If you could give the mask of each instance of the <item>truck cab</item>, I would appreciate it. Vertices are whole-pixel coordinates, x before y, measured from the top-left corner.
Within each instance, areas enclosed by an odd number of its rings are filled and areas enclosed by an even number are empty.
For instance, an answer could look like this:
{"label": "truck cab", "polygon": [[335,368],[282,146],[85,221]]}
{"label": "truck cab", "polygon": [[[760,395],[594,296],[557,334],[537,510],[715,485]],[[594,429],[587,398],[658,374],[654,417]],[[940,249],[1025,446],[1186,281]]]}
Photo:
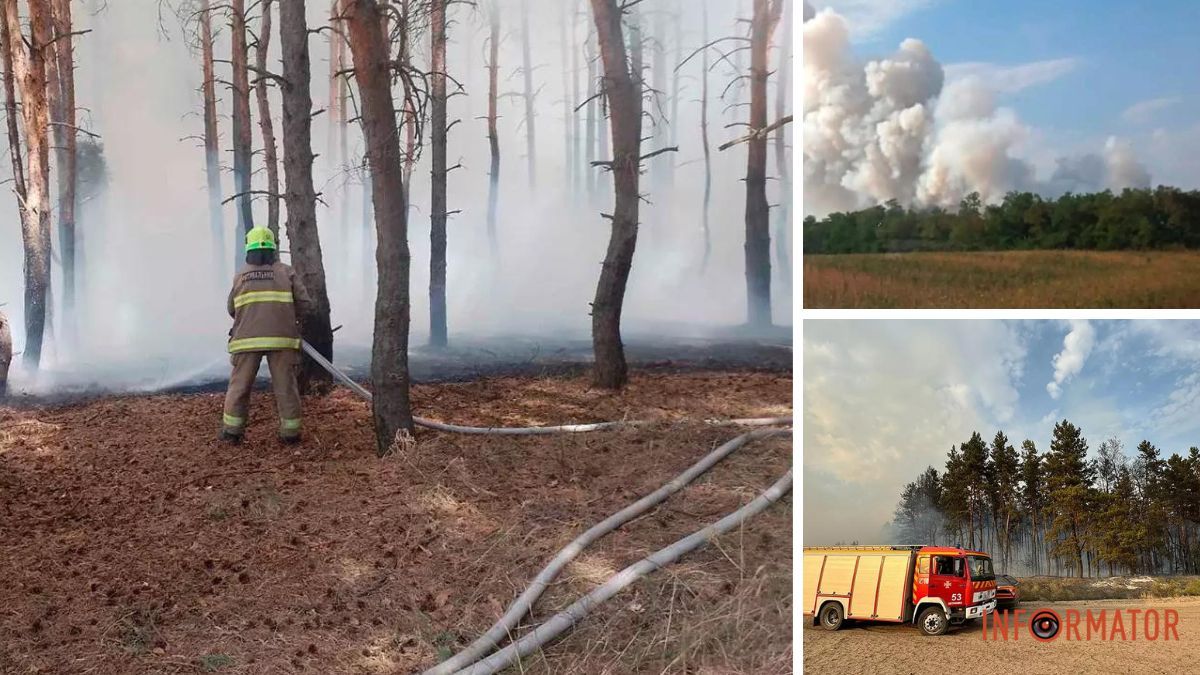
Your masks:
{"label": "truck cab", "polygon": [[[991,559],[987,554],[962,548],[925,546],[917,551],[912,591],[913,619],[926,634],[941,634],[948,626],[979,618],[995,609],[996,582]],[[933,607],[941,611],[930,611]]]}

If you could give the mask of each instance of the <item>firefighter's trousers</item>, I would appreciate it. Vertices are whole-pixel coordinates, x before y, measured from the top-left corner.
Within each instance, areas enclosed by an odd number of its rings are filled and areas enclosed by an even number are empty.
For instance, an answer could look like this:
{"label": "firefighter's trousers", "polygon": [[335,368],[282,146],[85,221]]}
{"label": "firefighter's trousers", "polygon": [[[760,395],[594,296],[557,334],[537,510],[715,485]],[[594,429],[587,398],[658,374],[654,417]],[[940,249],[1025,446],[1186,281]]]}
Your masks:
{"label": "firefighter's trousers", "polygon": [[299,437],[301,420],[301,404],[297,382],[297,373],[300,362],[299,350],[281,349],[266,351],[248,351],[231,354],[232,372],[224,404],[223,427],[227,433],[241,436],[244,431],[248,415],[250,396],[262,357],[266,358],[269,368],[280,421],[279,434],[281,438]]}

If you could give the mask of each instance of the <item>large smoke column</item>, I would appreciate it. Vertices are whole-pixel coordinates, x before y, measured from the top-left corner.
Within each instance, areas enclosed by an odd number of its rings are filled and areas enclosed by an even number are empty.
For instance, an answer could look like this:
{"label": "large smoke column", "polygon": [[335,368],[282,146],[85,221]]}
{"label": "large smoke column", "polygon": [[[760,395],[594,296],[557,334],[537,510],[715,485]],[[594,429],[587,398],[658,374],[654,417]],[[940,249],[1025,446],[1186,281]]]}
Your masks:
{"label": "large smoke column", "polygon": [[965,195],[978,191],[985,202],[998,202],[1010,190],[1029,190],[1051,197],[1064,192],[1149,186],[1151,178],[1126,142],[1110,137],[1101,153],[1059,159],[1057,171],[1046,180],[1038,180],[1033,164],[1017,155],[1016,150],[1032,134],[1011,109],[998,106],[995,89],[976,74],[947,81],[943,68],[923,42],[909,37],[890,57],[860,62],[851,51],[846,20],[830,8],[816,12],[806,1],[804,10],[803,121],[805,213],[821,216],[831,211],[861,208],[894,199],[905,205],[955,208]]}

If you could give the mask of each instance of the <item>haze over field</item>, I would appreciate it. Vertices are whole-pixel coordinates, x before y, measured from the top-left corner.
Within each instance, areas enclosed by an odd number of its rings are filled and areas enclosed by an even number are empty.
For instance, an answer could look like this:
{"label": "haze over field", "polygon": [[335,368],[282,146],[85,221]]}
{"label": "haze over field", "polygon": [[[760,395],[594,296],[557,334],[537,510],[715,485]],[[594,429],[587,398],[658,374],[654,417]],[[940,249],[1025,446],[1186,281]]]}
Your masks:
{"label": "haze over field", "polygon": [[873,543],[890,540],[886,525],[892,519],[902,488],[928,466],[943,471],[949,449],[967,441],[974,431],[990,442],[996,431],[1003,431],[1017,449],[1026,438],[1033,441],[1041,454],[1047,452],[1055,423],[1066,419],[1081,429],[1093,459],[1103,441],[1116,437],[1130,459],[1143,439],[1160,448],[1164,457],[1200,445],[1200,350],[1200,323],[1189,321],[816,321],[806,321],[804,341],[804,545],[855,541]]}
{"label": "haze over field", "polygon": [[[88,327],[71,343],[55,293],[53,335],[47,342],[39,387],[103,376],[110,387],[163,386],[187,381],[201,373],[224,374],[227,319],[224,309],[233,250],[215,252],[209,231],[201,134],[200,59],[189,47],[176,18],[152,0],[108,3],[90,0],[77,8],[76,28],[91,31],[77,39],[77,81],[81,126],[102,136],[109,189],[80,208],[81,265],[77,325]],[[485,17],[458,3],[450,7],[448,70],[466,92],[449,99],[449,163],[463,165],[449,174],[449,220],[448,297],[450,332],[476,335],[507,333],[588,335],[589,309],[610,229],[599,213],[612,211],[611,189],[594,204],[572,191],[566,177],[562,69],[574,63],[564,52],[557,25],[562,8],[577,5],[553,0],[530,0],[532,17],[547,27],[534,33],[537,140],[537,183],[527,183],[523,105],[514,95],[500,100],[500,257],[493,269],[484,228],[488,164],[486,125]],[[641,234],[626,299],[625,324],[631,330],[675,322],[713,326],[738,324],[746,320],[743,268],[745,145],[713,154],[713,253],[706,272],[700,272],[700,187],[703,180],[699,127],[699,58],[685,65],[678,119],[666,121],[677,133],[675,192],[659,191],[645,179]],[[370,343],[374,290],[374,226],[365,226],[359,161],[363,144],[356,124],[349,127],[349,160],[339,167],[328,113],[314,118],[315,175],[322,246],[338,343],[361,346]],[[410,229],[413,346],[424,344],[428,324],[429,170],[427,152],[414,170]],[[16,207],[11,204],[0,216],[0,301],[14,328],[14,352],[23,349],[22,256]],[[500,94],[521,88],[518,2],[503,0]],[[716,67],[711,74],[710,136],[713,146],[740,135],[740,128],[722,128],[746,113],[715,99],[732,76],[732,67]],[[328,107],[328,43],[322,35],[311,37],[314,110]],[[734,33],[736,16],[748,15],[749,3],[710,2],[711,37]],[[790,324],[791,288],[776,275],[773,296],[776,323]],[[700,12],[687,12],[678,27],[687,44],[702,45]],[[229,98],[219,86],[223,166],[231,164],[228,122]],[[254,107],[254,188],[262,189],[261,144]],[[228,59],[228,37],[224,18],[215,21],[217,59]],[[10,383],[17,391],[34,386],[16,358]],[[309,3],[309,26],[327,23],[327,4]],[[234,236],[234,204],[225,205],[226,243]],[[428,64],[428,37],[415,46],[415,61]],[[232,174],[224,171],[223,195],[233,195]],[[279,41],[275,39],[269,67],[278,71]],[[589,13],[575,23],[580,46]],[[256,200],[255,217],[265,220],[266,205]],[[228,63],[217,63],[217,78],[227,78]],[[271,90],[273,111],[279,116],[278,91]],[[51,273],[56,287],[62,278],[56,262]],[[777,181],[767,187],[774,203]]]}
{"label": "haze over field", "polygon": [[1116,2],[1072,2],[1052,3],[814,0],[805,3],[803,34],[804,214],[820,217],[832,211],[858,209],[895,199],[904,205],[956,208],[962,197],[977,190],[985,202],[998,202],[1009,190],[1032,191],[1044,196],[1164,184],[1194,190],[1200,177],[1200,125],[1196,121],[1198,98],[1194,78],[1182,75],[1200,66],[1200,56],[1187,26],[1200,24],[1200,6],[1185,2],[1156,2],[1154,13]]}

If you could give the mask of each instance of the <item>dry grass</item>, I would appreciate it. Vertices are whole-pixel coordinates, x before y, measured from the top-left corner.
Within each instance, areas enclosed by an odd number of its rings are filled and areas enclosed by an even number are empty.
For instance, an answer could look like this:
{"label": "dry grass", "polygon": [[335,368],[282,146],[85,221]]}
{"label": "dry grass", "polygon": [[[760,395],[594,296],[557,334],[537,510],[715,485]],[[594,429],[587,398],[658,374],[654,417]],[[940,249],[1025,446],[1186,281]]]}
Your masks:
{"label": "dry grass", "polygon": [[1003,252],[937,252],[804,256],[804,306],[810,308],[1191,308],[1200,306],[1200,252],[1007,251]]}
{"label": "dry grass", "polygon": [[1113,599],[1132,599],[1200,596],[1200,576],[1177,576],[1155,577],[1148,576],[1085,578],[1045,576],[1020,578],[1020,592],[1022,601],[1071,601]]}
{"label": "dry grass", "polygon": [[[414,397],[421,413],[464,424],[499,424],[505,421],[583,422],[625,417],[659,420],[647,427],[594,434],[522,437],[466,436],[422,431],[404,454],[376,458],[368,407],[344,390],[305,400],[306,441],[296,449],[275,441],[272,396],[256,392],[245,444],[235,449],[216,443],[222,397],[215,394],[107,398],[69,406],[0,412],[0,599],[0,672],[168,673],[173,672],[414,672],[462,647],[493,623],[553,553],[594,523],[663,483],[741,430],[699,423],[707,417],[767,416],[790,410],[791,380],[787,374],[637,375],[629,389],[617,394],[592,390],[584,378],[507,378],[415,388]],[[532,673],[782,673],[791,671],[791,500],[786,498],[744,526],[620,594],[524,667]],[[793,462],[788,438],[750,443],[666,503],[597,542],[540,600],[531,621],[539,622],[593,588],[607,570],[619,570],[747,502]]]}

